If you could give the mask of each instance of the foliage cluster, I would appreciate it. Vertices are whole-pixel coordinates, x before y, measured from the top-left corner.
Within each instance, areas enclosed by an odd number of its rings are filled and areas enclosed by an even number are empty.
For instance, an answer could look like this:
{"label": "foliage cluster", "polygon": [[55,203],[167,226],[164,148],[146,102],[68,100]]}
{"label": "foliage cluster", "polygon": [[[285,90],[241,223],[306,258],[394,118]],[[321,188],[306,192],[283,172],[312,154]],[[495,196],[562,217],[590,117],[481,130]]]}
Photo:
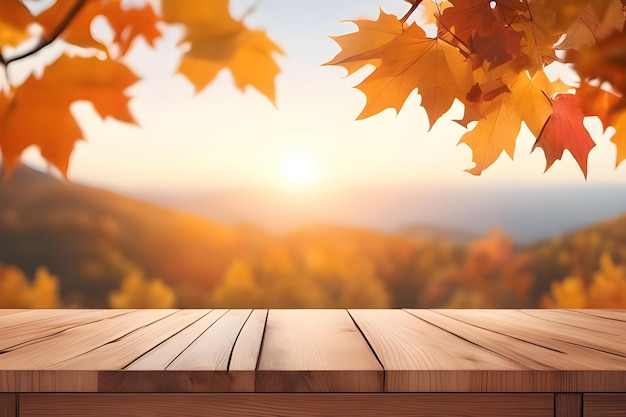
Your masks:
{"label": "foliage cluster", "polygon": [[[410,94],[417,89],[431,126],[458,101],[464,105],[465,115],[459,123],[469,128],[460,141],[472,149],[475,166],[469,171],[477,175],[496,161],[503,152],[513,158],[518,133],[524,123],[537,140],[532,148],[543,148],[548,168],[569,150],[586,176],[589,151],[596,145],[583,123],[586,116],[597,116],[605,128],[614,127],[613,141],[617,147],[617,165],[626,158],[626,63],[623,0],[406,0],[411,6],[402,18],[381,11],[377,21],[355,20],[359,31],[334,38],[343,50],[327,64],[343,66],[351,73],[368,64],[376,69],[357,86],[368,98],[359,118],[367,118],[389,107],[399,111]],[[45,158],[65,174],[75,142],[84,136],[69,107],[76,101],[90,101],[99,115],[135,124],[125,90],[139,79],[127,66],[125,58],[138,38],[154,47],[164,25],[182,25],[185,30],[178,69],[199,91],[208,85],[221,69],[229,69],[238,88],[252,86],[273,101],[275,95],[274,79],[279,70],[272,56],[281,50],[263,31],[251,30],[230,15],[228,0],[166,0],[132,3],[119,0],[72,0],[52,2],[38,15],[19,0],[4,0],[0,24],[0,63],[8,70],[13,62],[32,57],[53,43],[63,52],[39,77],[32,75],[21,83],[8,77],[0,97],[0,153],[9,172],[29,145],[37,145]],[[547,77],[546,68],[557,64],[567,67],[579,74],[580,82],[572,85]],[[93,30],[96,20],[108,24],[110,37]],[[35,114],[39,123],[27,122]]]}

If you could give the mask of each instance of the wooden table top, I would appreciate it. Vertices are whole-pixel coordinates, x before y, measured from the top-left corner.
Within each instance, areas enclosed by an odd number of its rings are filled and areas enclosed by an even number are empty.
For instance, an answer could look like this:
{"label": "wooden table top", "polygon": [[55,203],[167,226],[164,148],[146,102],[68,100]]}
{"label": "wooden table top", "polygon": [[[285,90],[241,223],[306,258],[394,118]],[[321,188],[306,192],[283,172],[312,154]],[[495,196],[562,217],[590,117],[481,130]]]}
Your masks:
{"label": "wooden table top", "polygon": [[0,392],[420,392],[626,392],[626,310],[408,310],[0,310]]}

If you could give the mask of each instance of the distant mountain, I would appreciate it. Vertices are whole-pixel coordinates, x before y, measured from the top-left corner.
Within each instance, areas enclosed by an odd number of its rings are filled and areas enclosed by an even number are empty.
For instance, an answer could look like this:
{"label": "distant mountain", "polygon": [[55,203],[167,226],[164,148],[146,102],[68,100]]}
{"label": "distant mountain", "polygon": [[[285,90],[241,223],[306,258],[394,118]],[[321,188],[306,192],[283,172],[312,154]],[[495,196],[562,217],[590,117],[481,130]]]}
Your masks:
{"label": "distant mountain", "polygon": [[481,235],[496,227],[504,230],[520,245],[537,242],[555,235],[566,233],[626,211],[626,186],[620,185],[575,184],[559,185],[483,185],[477,181],[463,185],[441,184],[407,186],[369,187],[303,193],[269,190],[242,190],[210,191],[205,193],[141,192],[130,193],[133,197],[228,224],[247,222],[271,231],[282,233],[313,223],[333,223],[373,229],[393,234],[414,224],[422,224],[445,229],[459,230]]}
{"label": "distant mountain", "polygon": [[431,241],[436,240],[446,241],[462,245],[466,245],[470,243],[481,236],[477,233],[465,230],[452,228],[441,226],[417,223],[402,227],[395,232],[396,234],[414,239]]}
{"label": "distant mountain", "polygon": [[[553,283],[573,274],[589,282],[598,269],[600,257],[605,254],[618,264],[626,264],[626,215],[602,221],[597,218],[626,206],[620,187],[573,187],[509,190],[505,188],[481,189],[423,188],[402,194],[402,189],[367,189],[329,193],[318,198],[259,192],[208,195],[179,212],[103,190],[60,180],[22,165],[9,180],[0,181],[0,264],[15,265],[31,277],[38,266],[45,266],[60,279],[63,303],[69,306],[106,307],[108,294],[119,289],[123,279],[136,270],[149,279],[160,278],[176,292],[179,307],[257,306],[290,307],[537,307],[541,297],[550,292]],[[517,233],[517,245],[503,232],[483,234],[495,226]],[[220,213],[216,221],[189,212]],[[259,221],[264,220],[283,232],[267,231]],[[524,246],[518,243],[533,236],[538,241]],[[580,229],[576,225],[580,222],[594,224]],[[431,219],[433,223],[415,222],[421,218]]]}
{"label": "distant mountain", "polygon": [[57,179],[22,165],[14,171],[10,179],[0,182],[0,263],[17,265],[30,275],[41,264],[63,279],[63,298],[75,303],[92,307],[104,307],[107,293],[119,287],[121,279],[136,267],[150,278],[158,277],[177,290],[182,305],[198,305],[201,290],[213,287],[220,280],[224,270],[236,256],[242,256],[264,244],[268,234],[254,227],[230,227],[189,214],[184,214],[102,190]]}

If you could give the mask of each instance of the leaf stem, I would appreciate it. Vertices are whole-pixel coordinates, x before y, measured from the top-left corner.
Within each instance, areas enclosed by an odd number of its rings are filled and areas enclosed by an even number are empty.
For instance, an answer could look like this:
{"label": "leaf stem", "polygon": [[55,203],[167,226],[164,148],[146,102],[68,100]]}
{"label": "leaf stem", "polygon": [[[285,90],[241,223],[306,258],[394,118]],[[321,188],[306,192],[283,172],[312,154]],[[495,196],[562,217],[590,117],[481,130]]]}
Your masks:
{"label": "leaf stem", "polygon": [[16,56],[7,59],[0,53],[0,63],[6,67],[11,63],[28,57],[33,55],[41,50],[55,41],[68,26],[77,14],[85,4],[87,0],[77,0],[72,8],[48,38],[44,38],[34,47],[30,50]]}
{"label": "leaf stem", "polygon": [[417,8],[420,4],[423,1],[421,0],[415,0],[412,4],[411,8],[410,8],[404,16],[400,19],[400,23],[404,26],[404,24],[407,20]]}

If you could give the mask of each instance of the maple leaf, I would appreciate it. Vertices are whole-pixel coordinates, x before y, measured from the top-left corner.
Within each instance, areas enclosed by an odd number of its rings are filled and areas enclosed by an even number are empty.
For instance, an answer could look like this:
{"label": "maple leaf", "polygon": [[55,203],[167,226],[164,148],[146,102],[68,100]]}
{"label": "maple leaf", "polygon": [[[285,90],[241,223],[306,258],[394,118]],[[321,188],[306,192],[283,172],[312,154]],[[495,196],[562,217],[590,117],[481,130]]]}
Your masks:
{"label": "maple leaf", "polygon": [[150,3],[146,3],[143,7],[133,8],[125,10],[120,1],[109,1],[103,11],[108,20],[115,32],[113,42],[119,45],[121,54],[125,55],[136,38],[141,36],[146,40],[149,45],[154,46],[154,41],[162,35],[156,26],[160,19],[156,14]]}
{"label": "maple leaf", "polygon": [[412,24],[398,36],[383,47],[358,55],[353,59],[381,59],[381,63],[372,74],[356,86],[367,95],[367,102],[358,119],[363,119],[378,113],[386,108],[394,108],[398,113],[411,92],[417,88],[422,98],[422,105],[427,113],[430,127],[444,113],[449,110],[455,98],[466,93],[472,85],[469,67],[457,48],[437,38],[429,38],[419,26]]}
{"label": "maple leaf", "polygon": [[519,16],[511,25],[513,29],[519,32],[523,32],[525,41],[521,46],[521,52],[529,58],[528,69],[532,76],[546,65],[557,59],[554,50],[554,45],[559,39],[562,32],[555,28],[556,14],[553,10],[546,6],[546,0],[529,0],[525,2],[526,7],[526,11]]}
{"label": "maple leaf", "polygon": [[515,57],[520,55],[520,42],[523,35],[510,28],[504,28],[498,27],[491,33],[487,35],[482,35],[477,32],[470,37],[469,42],[469,47],[475,54],[476,61],[480,64],[484,61],[489,62],[489,69],[495,68],[509,61]]}
{"label": "maple leaf", "polygon": [[365,59],[360,56],[387,44],[399,35],[403,29],[401,23],[395,15],[385,13],[381,8],[377,21],[365,20],[359,20],[351,21],[357,25],[358,31],[344,35],[332,37],[342,49],[332,60],[323,65],[340,65],[347,69],[349,75],[363,66],[369,63],[376,64],[380,61],[376,59]]}
{"label": "maple leaf", "polygon": [[87,48],[94,48],[106,51],[106,46],[92,36],[91,25],[95,17],[101,15],[106,17],[114,32],[113,43],[119,45],[121,54],[125,55],[132,43],[137,36],[143,36],[150,45],[154,45],[154,40],[161,35],[156,26],[159,19],[150,4],[146,3],[143,7],[127,9],[123,8],[121,0],[90,0],[82,4],[77,1],[67,1],[58,1],[38,16],[37,21],[43,26],[45,37],[52,37],[54,33],[66,18],[75,12],[75,14],[62,31],[60,35],[64,40],[75,45]]}
{"label": "maple leaf", "polygon": [[580,86],[576,89],[576,94],[579,98],[580,104],[585,116],[597,116],[602,122],[605,128],[613,124],[620,101],[620,97],[597,86],[594,86],[583,81]]}
{"label": "maple leaf", "polygon": [[542,127],[553,112],[548,98],[554,91],[551,83],[542,71],[539,71],[531,79],[523,72],[518,75],[509,87],[510,93],[502,93],[492,100],[485,103],[481,110],[484,115],[473,129],[462,136],[459,143],[465,143],[472,149],[474,166],[469,172],[478,176],[482,171],[495,162],[502,152],[506,152],[509,157],[513,158],[517,137],[523,120],[535,136],[539,135]]}
{"label": "maple leaf", "polygon": [[578,96],[571,94],[558,94],[552,101],[553,112],[540,133],[532,149],[543,148],[546,159],[546,171],[552,166],[555,161],[561,159],[565,150],[569,150],[574,157],[586,178],[588,154],[595,145],[589,133],[583,125],[584,114]]}
{"label": "maple leaf", "polygon": [[451,0],[453,6],[444,10],[439,20],[441,26],[450,31],[460,41],[466,45],[468,45],[470,37],[476,33],[483,36],[491,34],[498,26],[498,21],[490,6],[490,0]]}
{"label": "maple leaf", "polygon": [[598,39],[602,39],[607,37],[615,31],[622,31],[624,24],[624,14],[619,12],[622,8],[622,4],[620,0],[613,0],[613,4],[607,5],[608,9],[602,18],[598,16],[596,10],[592,4],[589,4],[570,27],[566,33],[565,39],[556,47],[559,49],[577,49],[595,44]]}
{"label": "maple leaf", "polygon": [[18,0],[2,0],[2,10],[0,13],[0,48],[3,46],[15,46],[28,39],[30,36],[26,29],[29,24],[33,22],[33,17],[25,6]]}
{"label": "maple leaf", "polygon": [[85,48],[94,48],[106,51],[106,46],[93,38],[91,31],[91,24],[94,18],[102,13],[107,4],[107,0],[90,0],[82,2],[79,0],[70,1],[66,0],[64,1],[56,1],[52,6],[45,10],[37,17],[37,21],[43,28],[43,34],[45,38],[50,39],[54,37],[54,33],[63,26],[66,20],[71,17],[64,29],[59,36],[66,41],[72,44]]}
{"label": "maple leaf", "polygon": [[626,105],[626,33],[615,32],[612,36],[597,42],[593,47],[585,47],[578,51],[572,50],[568,51],[566,59],[574,64],[574,68],[580,75],[582,79],[606,81],[610,83],[614,89],[622,95],[621,106]]}
{"label": "maple leaf", "polygon": [[128,97],[122,92],[128,87],[136,82],[137,78],[127,67],[111,59],[102,61],[96,58],[71,57],[63,55],[45,70],[44,76],[40,79],[30,76],[10,97],[0,96],[0,148],[5,168],[9,173],[15,166],[21,154],[28,146],[35,145],[39,147],[42,155],[65,175],[67,171],[70,155],[76,141],[82,138],[81,130],[71,113],[70,106],[73,102],[85,100],[91,102],[101,117],[112,117],[125,122],[135,122],[128,109]]}
{"label": "maple leaf", "polygon": [[187,33],[184,41],[190,43],[190,49],[182,58],[179,71],[189,79],[197,90],[201,90],[211,82],[220,70],[227,68],[231,71],[236,85],[242,90],[248,85],[252,86],[274,102],[275,98],[274,78],[279,72],[278,66],[272,58],[272,53],[281,53],[280,49],[262,30],[249,30],[240,22],[230,17],[227,0],[184,0],[164,0],[162,4],[163,18],[167,23],[181,23],[186,25]]}

